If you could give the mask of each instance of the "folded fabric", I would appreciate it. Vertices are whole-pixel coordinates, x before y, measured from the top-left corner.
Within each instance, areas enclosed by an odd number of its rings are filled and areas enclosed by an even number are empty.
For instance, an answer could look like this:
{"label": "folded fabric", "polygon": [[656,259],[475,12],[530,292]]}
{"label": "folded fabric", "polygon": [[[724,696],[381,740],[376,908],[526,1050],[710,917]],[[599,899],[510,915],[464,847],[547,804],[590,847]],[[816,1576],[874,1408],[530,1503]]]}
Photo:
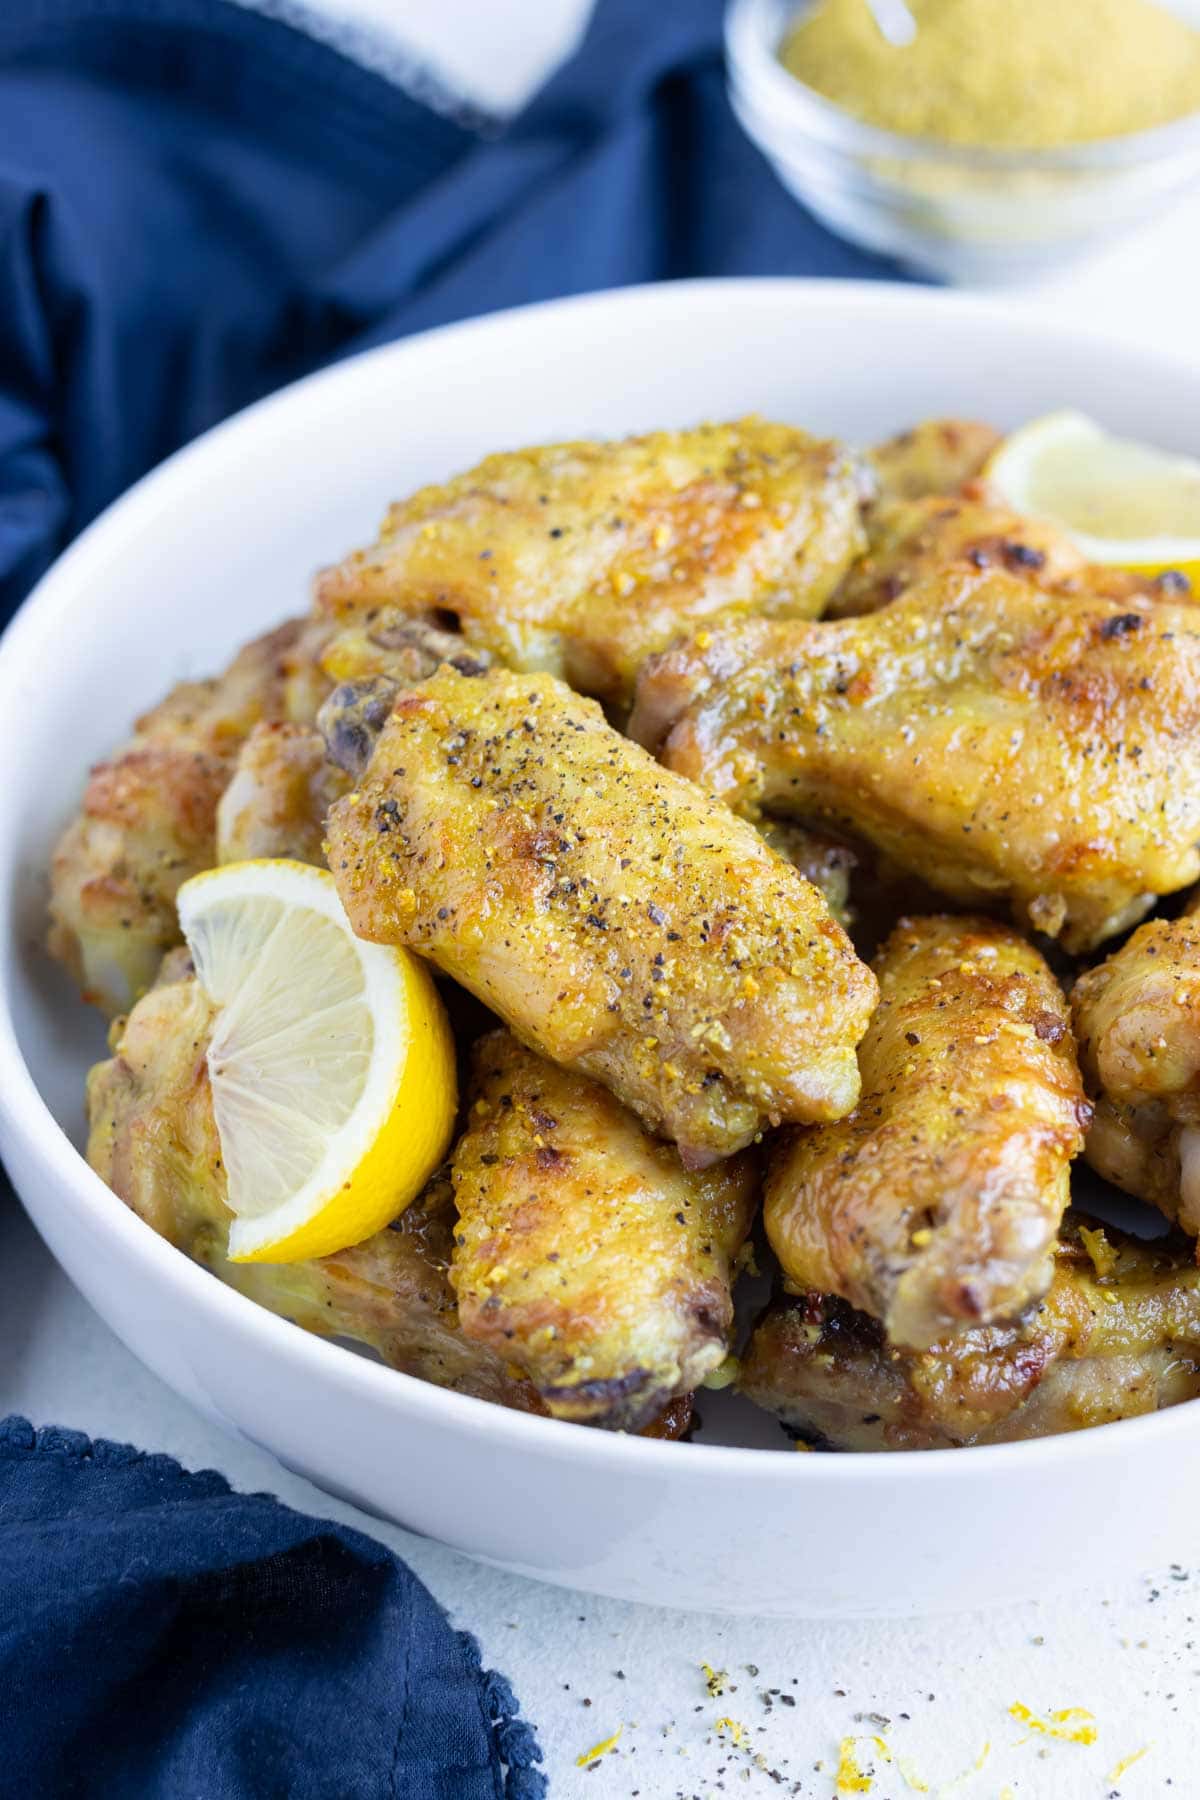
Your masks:
{"label": "folded fabric", "polygon": [[416,103],[392,84],[275,19],[217,0],[6,0],[0,12],[0,621],[81,526],[153,463],[233,410],[332,357],[416,329],[538,298],[663,278],[723,274],[894,275],[892,267],[833,238],[794,203],[735,123],[724,92],[720,0],[600,0],[581,48],[507,128],[485,137]]}
{"label": "folded fabric", "polygon": [[298,1514],[267,1495],[236,1495],[216,1472],[187,1473],[171,1458],[53,1428],[37,1432],[22,1418],[0,1422],[0,1689],[3,1719],[0,1793],[28,1800],[482,1800],[536,1800],[547,1792],[538,1747],[503,1678],[482,1670],[475,1641],[458,1633],[410,1571],[381,1545],[347,1527]]}

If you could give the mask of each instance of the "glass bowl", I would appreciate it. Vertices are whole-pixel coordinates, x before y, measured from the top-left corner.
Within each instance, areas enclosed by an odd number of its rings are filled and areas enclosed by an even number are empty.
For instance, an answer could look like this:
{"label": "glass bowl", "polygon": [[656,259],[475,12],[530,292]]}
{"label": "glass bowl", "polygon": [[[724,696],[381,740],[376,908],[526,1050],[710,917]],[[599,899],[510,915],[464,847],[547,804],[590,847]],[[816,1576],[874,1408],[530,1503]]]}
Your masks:
{"label": "glass bowl", "polygon": [[781,40],[800,9],[794,0],[732,0],[725,19],[729,96],[737,118],[789,190],[834,231],[862,246],[894,256],[918,272],[961,284],[991,284],[1020,279],[1112,243],[1190,191],[1200,180],[1200,113],[1149,131],[1046,151],[988,150],[905,136],[864,124],[796,79],[777,60]]}

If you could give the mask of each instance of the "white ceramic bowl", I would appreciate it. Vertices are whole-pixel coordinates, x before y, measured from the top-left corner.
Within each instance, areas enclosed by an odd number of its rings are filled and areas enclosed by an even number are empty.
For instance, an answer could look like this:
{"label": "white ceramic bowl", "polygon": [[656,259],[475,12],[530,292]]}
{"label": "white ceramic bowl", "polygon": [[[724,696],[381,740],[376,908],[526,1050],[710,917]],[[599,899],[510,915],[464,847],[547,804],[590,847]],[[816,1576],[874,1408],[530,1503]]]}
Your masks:
{"label": "white ceramic bowl", "polygon": [[1072,328],[971,299],[912,288],[805,282],[679,284],[552,304],[430,334],[340,365],[253,408],[169,461],[97,522],[47,576],[0,646],[0,1152],[39,1230],[72,1279],[132,1350],[191,1402],[334,1493],[473,1554],[550,1581],[645,1601],[769,1614],[854,1615],[973,1606],[1199,1551],[1200,1404],[1078,1435],[1008,1447],[908,1455],[795,1456],[765,1416],[751,1422],[722,1396],[705,1399],[706,1441],[686,1446],[629,1439],[515,1414],[420,1383],[304,1333],[224,1288],[133,1217],[81,1159],[83,1071],[103,1049],[103,1031],[38,949],[48,849],[77,800],[85,769],[173,679],[215,667],[242,639],[303,606],[311,570],[370,533],[388,499],[505,445],[725,417],[753,409],[864,442],[933,412],[979,415],[1009,424],[1057,406],[1086,406],[1112,427],[1195,452],[1200,368],[1090,340]]}

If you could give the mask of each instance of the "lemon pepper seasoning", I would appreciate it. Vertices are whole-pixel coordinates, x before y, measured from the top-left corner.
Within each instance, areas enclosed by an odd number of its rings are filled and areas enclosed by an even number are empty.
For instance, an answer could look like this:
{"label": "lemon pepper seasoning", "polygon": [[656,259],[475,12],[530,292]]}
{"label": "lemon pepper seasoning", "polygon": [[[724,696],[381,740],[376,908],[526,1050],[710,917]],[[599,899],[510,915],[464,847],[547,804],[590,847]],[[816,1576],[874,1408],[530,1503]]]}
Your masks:
{"label": "lemon pepper seasoning", "polygon": [[899,49],[883,40],[865,0],[821,0],[798,16],[779,53],[784,66],[801,81],[863,121],[899,133],[977,147],[1048,149],[1152,128],[1200,110],[1200,32],[1152,0],[1072,0],[1069,5],[1048,4],[1046,0],[908,0],[919,29],[912,44]]}

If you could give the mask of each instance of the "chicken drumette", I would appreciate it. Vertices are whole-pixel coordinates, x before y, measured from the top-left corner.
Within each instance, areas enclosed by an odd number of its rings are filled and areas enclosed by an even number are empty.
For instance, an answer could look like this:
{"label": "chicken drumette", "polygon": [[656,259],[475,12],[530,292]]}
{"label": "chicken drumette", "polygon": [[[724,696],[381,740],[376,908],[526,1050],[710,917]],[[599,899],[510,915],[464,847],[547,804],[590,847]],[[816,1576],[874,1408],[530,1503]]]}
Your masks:
{"label": "chicken drumette", "polygon": [[699,1174],[685,1171],[674,1148],[650,1137],[636,1118],[597,1083],[559,1069],[499,1030],[475,1044],[468,1128],[453,1151],[452,1174],[459,1217],[450,1274],[464,1335],[523,1371],[554,1415],[636,1429],[669,1402],[691,1391],[722,1361],[731,1345],[733,1262],[747,1235],[757,1200],[757,1169],[746,1152]]}
{"label": "chicken drumette", "polygon": [[692,639],[648,664],[629,729],[666,763],[744,813],[792,814],[865,836],[893,859],[964,905],[1010,903],[1018,919],[1082,951],[1140,919],[1156,897],[1189,884],[1200,869],[1200,612],[1189,604],[1052,595],[1002,572],[954,568],[926,579],[900,599],[865,617],[820,623],[754,621]]}
{"label": "chicken drumette", "polygon": [[986,920],[942,916],[901,921],[874,962],[882,997],[858,1052],[864,1088],[854,1113],[837,1123],[790,1134],[774,1149],[766,1188],[765,1221],[768,1236],[791,1286],[839,1296],[883,1322],[889,1343],[920,1349],[970,1327],[1014,1317],[1049,1284],[1051,1251],[1069,1193],[1069,1163],[1080,1152],[1088,1119],[1062,992],[1037,950],[1013,931]]}
{"label": "chicken drumette", "polygon": [[751,615],[816,616],[864,541],[860,515],[865,475],[843,447],[783,425],[749,419],[613,442],[572,442],[495,455],[445,484],[424,488],[389,511],[377,543],[321,575],[317,604],[335,616],[357,615],[385,605],[460,631],[468,646],[488,651],[510,667],[560,674],[579,690],[619,705],[629,699],[640,662],[685,630],[715,618]]}
{"label": "chicken drumette", "polygon": [[1182,1238],[1146,1243],[1069,1213],[1055,1254],[1053,1280],[1044,1300],[1017,1323],[978,1328],[916,1353],[900,1352],[886,1345],[880,1325],[840,1300],[816,1294],[778,1299],[769,1307],[752,1336],[740,1369],[740,1392],[778,1417],[805,1442],[846,1450],[930,1449],[1041,1437],[1143,1414],[1200,1396],[1200,1275]]}
{"label": "chicken drumette", "polygon": [[[416,949],[496,1011],[522,1041],[567,1068],[602,1081],[649,1126],[677,1142],[686,1164],[696,1168],[746,1146],[766,1124],[839,1117],[853,1105],[860,1084],[854,1050],[875,1004],[876,985],[816,889],[766,846],[757,832],[609,727],[595,702],[580,699],[554,677],[496,671],[469,678],[446,668],[398,698],[354,793],[334,805],[329,820],[329,862],[348,914],[360,936]],[[337,721],[327,711],[324,724],[336,741]]]}
{"label": "chicken drumette", "polygon": [[1078,978],[1072,993],[1072,1009],[1084,1075],[1096,1103],[1096,1117],[1087,1138],[1086,1158],[1105,1179],[1159,1208],[1193,1236],[1200,1235],[1200,912],[1195,898],[1180,918],[1149,920],[1110,957]]}

